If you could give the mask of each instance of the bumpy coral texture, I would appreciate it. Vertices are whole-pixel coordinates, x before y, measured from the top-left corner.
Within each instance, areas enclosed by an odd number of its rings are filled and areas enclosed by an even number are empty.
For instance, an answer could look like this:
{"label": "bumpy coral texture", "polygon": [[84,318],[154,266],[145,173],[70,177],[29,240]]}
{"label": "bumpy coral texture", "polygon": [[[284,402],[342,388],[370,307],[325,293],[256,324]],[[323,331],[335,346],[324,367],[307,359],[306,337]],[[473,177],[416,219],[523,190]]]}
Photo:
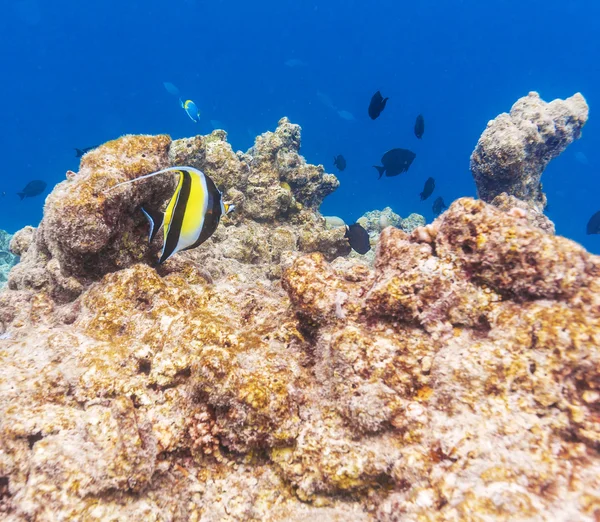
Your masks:
{"label": "bumpy coral texture", "polygon": [[14,251],[10,247],[12,236],[4,230],[0,230],[0,288],[4,287],[6,283],[8,274],[12,268],[18,261]]}
{"label": "bumpy coral texture", "polygon": [[[209,172],[241,208],[204,248],[176,257],[158,270],[149,263],[157,246],[147,247],[136,235],[123,257],[111,258],[111,247],[90,224],[90,236],[60,240],[60,233],[70,234],[68,211],[53,234],[41,227],[17,233],[10,244],[33,273],[13,269],[10,287],[0,293],[0,518],[12,521],[43,520],[272,521],[597,520],[600,515],[600,260],[569,240],[543,232],[519,212],[504,212],[482,201],[459,199],[432,224],[407,233],[391,226],[381,231],[373,266],[351,256],[337,257],[338,238],[312,207],[331,185],[297,158],[295,174],[289,163],[299,144],[297,127],[284,120],[248,154],[233,154],[220,133],[172,142],[166,151],[167,163],[188,162]],[[112,196],[94,195],[85,210],[103,216],[96,206],[123,209],[134,231],[143,226],[119,191]],[[103,267],[67,269],[78,259],[85,259],[95,247],[109,257]],[[247,195],[251,187],[277,205],[272,223]],[[59,187],[70,205],[93,178],[93,169],[71,188]],[[128,197],[146,199],[148,188],[128,187]],[[279,197],[275,186],[292,192],[295,203]],[[256,169],[265,169],[272,183],[260,184]],[[128,261],[139,242],[140,261]],[[167,182],[157,180],[156,191],[167,190]],[[103,177],[97,188],[118,181]]]}
{"label": "bumpy coral texture", "polygon": [[544,215],[543,211],[535,205],[521,200],[511,195],[505,193],[501,193],[492,200],[491,204],[503,211],[507,212],[516,217],[524,219],[527,224],[534,226],[549,234],[555,234],[555,229],[554,224],[548,217]]}
{"label": "bumpy coral texture", "polygon": [[471,157],[471,169],[477,188],[479,197],[487,202],[491,202],[497,196],[504,192],[535,206],[542,211],[546,205],[546,197],[542,190],[541,176],[548,163],[562,152],[568,145],[581,136],[581,131],[588,118],[588,106],[582,95],[578,93],[565,100],[556,99],[548,103],[543,101],[536,92],[530,92],[527,96],[519,99],[512,107],[510,113],[503,113],[488,123],[487,127],[481,136]]}
{"label": "bumpy coral texture", "polygon": [[574,243],[530,227],[522,217],[510,215],[480,201],[460,199],[432,225],[411,235],[389,226],[381,234],[374,268],[347,257],[329,264],[321,252],[286,260],[281,286],[248,270],[207,283],[203,268],[190,259],[161,274],[141,263],[104,276],[70,304],[55,303],[46,292],[5,291],[0,297],[5,332],[0,343],[0,510],[12,520],[65,518],[139,520],[355,520],[562,519],[595,520],[600,512],[600,424],[597,417],[600,406],[600,262]]}
{"label": "bumpy coral texture", "polygon": [[12,272],[9,285],[18,290],[43,290],[56,300],[67,302],[77,297],[87,285],[110,272],[128,267],[137,262],[151,263],[156,260],[162,237],[148,247],[147,240],[148,226],[140,208],[164,208],[176,180],[173,175],[162,175],[109,190],[115,185],[169,166],[181,165],[199,168],[211,177],[229,202],[236,204],[235,213],[225,217],[214,236],[200,248],[179,256],[170,265],[192,258],[198,264],[207,267],[204,276],[209,279],[239,272],[244,265],[255,265],[256,271],[277,279],[282,273],[276,266],[283,251],[321,251],[330,259],[349,253],[350,248],[342,230],[328,230],[317,209],[324,197],[340,185],[335,175],[325,173],[323,167],[308,164],[300,154],[300,127],[283,118],[275,131],[258,137],[254,146],[246,153],[234,153],[223,131],[215,131],[210,135],[183,139],[172,142],[168,136],[126,136],[102,145],[84,156],[78,173],[69,172],[65,181],[57,185],[47,200],[43,220],[33,234],[22,232],[16,248],[24,258]]}

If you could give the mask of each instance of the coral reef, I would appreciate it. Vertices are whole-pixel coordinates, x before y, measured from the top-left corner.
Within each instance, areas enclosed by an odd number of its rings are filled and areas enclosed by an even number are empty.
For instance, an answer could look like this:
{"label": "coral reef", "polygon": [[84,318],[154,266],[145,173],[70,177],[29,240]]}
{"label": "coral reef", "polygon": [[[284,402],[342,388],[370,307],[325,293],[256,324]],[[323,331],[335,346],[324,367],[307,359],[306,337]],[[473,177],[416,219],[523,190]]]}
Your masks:
{"label": "coral reef", "polygon": [[542,191],[541,176],[548,163],[562,152],[571,143],[580,137],[582,128],[588,119],[588,107],[582,95],[578,93],[565,100],[556,99],[549,103],[542,101],[537,92],[530,92],[527,96],[519,99],[512,107],[510,113],[503,113],[488,123],[487,127],[481,136],[471,157],[471,169],[477,188],[479,197],[487,202],[491,202],[497,196],[504,192],[536,207],[542,212],[546,204],[546,196]]}
{"label": "coral reef", "polygon": [[253,265],[261,275],[269,271],[273,277],[279,276],[273,266],[284,251],[322,251],[330,259],[349,253],[350,248],[342,230],[328,230],[318,210],[323,198],[339,185],[335,176],[324,172],[323,167],[310,165],[299,155],[300,127],[283,118],[276,131],[258,137],[254,146],[245,154],[233,152],[223,131],[172,142],[168,136],[127,136],[107,143],[91,151],[82,158],[80,170],[55,187],[46,202],[44,218],[34,233],[28,248],[17,247],[23,258],[18,268],[12,271],[9,284],[15,290],[44,290],[55,300],[66,302],[75,299],[84,288],[107,273],[125,268],[137,262],[153,262],[161,246],[157,240],[148,248],[146,235],[147,225],[140,209],[141,205],[157,208],[164,204],[174,185],[174,176],[160,176],[105,192],[113,185],[175,164],[198,167],[212,178],[228,200],[236,204],[236,213],[223,219],[223,225],[201,249],[179,256],[180,260],[188,258],[207,268],[208,278],[238,273],[241,265]]}
{"label": "coral reef", "polygon": [[515,217],[522,217],[530,225],[536,227],[545,232],[551,234],[555,234],[555,228],[554,224],[537,206],[519,199],[514,196],[501,193],[492,200],[491,204],[504,211],[510,213]]}
{"label": "coral reef", "polygon": [[18,262],[18,258],[11,250],[9,246],[11,241],[12,236],[4,230],[0,230],[0,289],[6,285],[8,274],[14,265]]}
{"label": "coral reef", "polygon": [[[0,297],[0,517],[10,521],[47,520],[298,521],[597,520],[600,513],[600,260],[573,242],[542,231],[517,204],[506,212],[482,201],[460,198],[432,224],[406,232],[392,226],[381,227],[373,267],[350,255],[343,228],[328,229],[316,208],[338,181],[299,157],[300,129],[283,119],[275,132],[263,135],[247,153],[233,153],[222,131],[173,142],[165,137],[124,137],[87,153],[80,168],[49,197],[41,225],[16,233],[10,249],[22,256]],[[102,190],[118,182],[173,163],[184,163],[204,169],[239,207],[201,248],[183,253],[156,269],[151,264],[159,245],[146,245],[146,228],[136,209],[143,203],[160,205],[172,187],[172,179],[129,185],[106,195]],[[81,213],[82,230],[74,228]]]}
{"label": "coral reef", "polygon": [[408,233],[412,232],[415,228],[425,225],[425,219],[420,215],[414,213],[403,219],[388,206],[381,211],[376,210],[365,213],[357,222],[361,224],[369,233],[378,236],[386,227],[391,226],[401,229]]}

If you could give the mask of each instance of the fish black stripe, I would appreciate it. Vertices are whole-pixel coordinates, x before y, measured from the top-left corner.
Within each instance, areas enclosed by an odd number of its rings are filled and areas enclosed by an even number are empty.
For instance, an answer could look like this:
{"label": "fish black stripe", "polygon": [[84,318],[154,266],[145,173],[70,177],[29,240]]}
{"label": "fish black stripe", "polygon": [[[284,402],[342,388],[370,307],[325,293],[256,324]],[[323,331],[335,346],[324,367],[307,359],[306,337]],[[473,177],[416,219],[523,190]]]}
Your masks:
{"label": "fish black stripe", "polygon": [[166,235],[164,250],[159,261],[159,264],[164,262],[175,250],[179,241],[182,226],[191,190],[191,176],[189,172],[185,170],[181,170],[180,172],[183,177],[182,185],[177,198],[167,236]]}
{"label": "fish black stripe", "polygon": [[190,249],[198,246],[207,240],[215,231],[219,223],[221,215],[221,195],[211,178],[205,175],[206,184],[208,195],[207,211],[204,217],[204,223],[198,240],[188,248]]}

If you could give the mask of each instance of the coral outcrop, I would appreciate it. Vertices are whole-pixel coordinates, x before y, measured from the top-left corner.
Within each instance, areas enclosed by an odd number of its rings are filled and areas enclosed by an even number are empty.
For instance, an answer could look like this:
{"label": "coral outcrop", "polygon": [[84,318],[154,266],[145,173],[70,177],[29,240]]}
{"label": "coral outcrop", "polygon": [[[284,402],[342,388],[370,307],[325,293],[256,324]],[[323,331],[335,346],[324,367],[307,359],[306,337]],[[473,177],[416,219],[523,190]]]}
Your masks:
{"label": "coral outcrop", "polygon": [[[100,148],[85,156],[80,173],[58,187],[62,216],[47,206],[59,205],[57,196],[50,196],[40,227],[17,232],[10,245],[24,260],[11,271],[9,288],[0,293],[0,511],[7,521],[52,520],[292,521],[597,520],[600,515],[600,260],[573,242],[533,227],[523,209],[504,212],[482,201],[459,199],[432,224],[406,232],[390,225],[381,230],[373,267],[351,256],[339,228],[328,230],[316,208],[336,181],[298,156],[299,128],[282,119],[276,131],[262,136],[247,154],[233,153],[221,133],[171,142],[165,137],[127,137]],[[166,198],[171,181],[154,179],[152,187],[132,185],[105,195],[104,188],[158,166],[184,162],[204,169],[240,208],[203,247],[177,256],[156,270],[151,263],[159,245],[146,246],[145,229],[135,207]],[[75,235],[75,211],[82,214],[83,231]],[[272,206],[265,210],[256,201],[260,196]]]}
{"label": "coral outcrop", "polygon": [[505,193],[501,193],[492,200],[491,204],[504,211],[510,213],[515,217],[522,217],[530,225],[536,227],[549,234],[555,234],[555,225],[543,212],[540,208],[535,205],[521,200],[511,195],[510,196]]}
{"label": "coral outcrop", "polygon": [[546,197],[542,190],[541,176],[548,163],[562,152],[571,143],[580,137],[582,129],[588,119],[588,106],[583,96],[578,93],[565,100],[556,99],[548,103],[543,101],[536,92],[530,92],[527,96],[519,99],[512,107],[510,113],[503,113],[488,123],[487,127],[481,136],[471,157],[471,169],[477,188],[479,197],[488,203],[504,192],[538,208],[542,212],[546,204]]}
{"label": "coral outcrop", "polygon": [[380,211],[376,210],[367,212],[357,221],[371,234],[377,235],[387,227],[392,226],[410,233],[417,227],[425,225],[425,219],[421,215],[413,213],[404,219],[393,211],[389,206]]}
{"label": "coral outcrop", "polygon": [[9,247],[12,236],[4,230],[0,230],[0,289],[6,285],[8,274],[14,265],[18,262],[18,258],[14,254]]}
{"label": "coral outcrop", "polygon": [[206,277],[218,277],[239,272],[239,265],[253,264],[259,271],[271,271],[283,251],[322,251],[331,259],[349,252],[350,248],[342,230],[328,230],[318,211],[322,199],[340,184],[334,175],[325,173],[323,167],[310,165],[299,155],[300,127],[283,118],[276,131],[258,137],[254,146],[245,154],[233,152],[223,131],[215,131],[210,135],[173,141],[167,136],[126,136],[100,146],[84,156],[78,173],[68,172],[67,180],[57,185],[47,200],[43,219],[30,240],[21,240],[30,248],[16,247],[23,257],[18,269],[13,270],[9,284],[15,290],[43,290],[59,301],[72,301],[88,285],[110,272],[128,267],[137,262],[152,263],[161,247],[159,240],[147,246],[147,225],[139,207],[159,208],[173,191],[175,178],[171,176],[156,177],[108,191],[114,185],[172,165],[185,165],[199,168],[212,178],[228,200],[236,204],[236,213],[223,219],[223,224],[201,250],[187,254],[201,266],[207,267]]}

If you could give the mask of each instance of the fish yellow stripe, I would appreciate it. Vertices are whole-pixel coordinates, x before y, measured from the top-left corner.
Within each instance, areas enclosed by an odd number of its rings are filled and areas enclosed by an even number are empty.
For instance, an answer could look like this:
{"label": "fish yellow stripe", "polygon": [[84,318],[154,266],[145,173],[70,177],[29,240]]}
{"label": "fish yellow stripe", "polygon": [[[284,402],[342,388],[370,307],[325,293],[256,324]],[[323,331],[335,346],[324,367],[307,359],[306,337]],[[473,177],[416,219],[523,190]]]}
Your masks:
{"label": "fish yellow stripe", "polygon": [[188,170],[191,180],[191,185],[183,220],[179,236],[179,241],[177,247],[178,251],[191,247],[199,238],[203,229],[209,196],[207,188],[205,175],[199,171],[193,170]]}

